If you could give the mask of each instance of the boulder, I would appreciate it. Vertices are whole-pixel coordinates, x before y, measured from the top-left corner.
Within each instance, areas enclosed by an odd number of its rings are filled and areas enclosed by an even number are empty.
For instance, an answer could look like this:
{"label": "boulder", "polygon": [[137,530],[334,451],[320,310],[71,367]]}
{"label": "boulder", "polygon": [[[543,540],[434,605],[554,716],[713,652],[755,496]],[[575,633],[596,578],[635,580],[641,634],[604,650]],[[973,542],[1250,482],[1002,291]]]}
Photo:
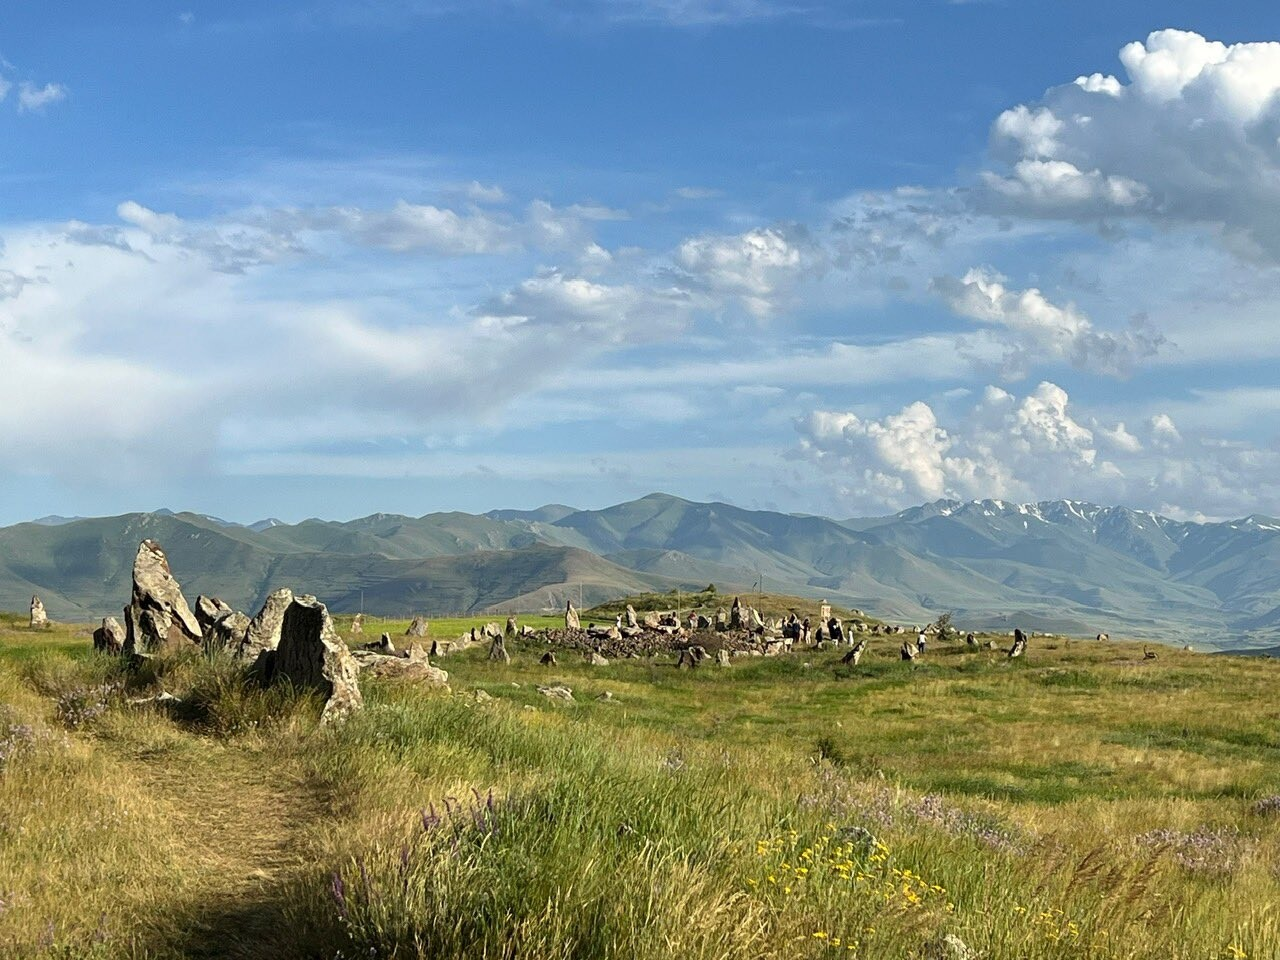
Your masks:
{"label": "boulder", "polygon": [[406,636],[421,638],[427,637],[429,625],[427,620],[420,616],[415,616],[406,631]]}
{"label": "boulder", "polygon": [[112,654],[119,654],[123,651],[125,639],[125,630],[115,617],[106,617],[102,619],[101,626],[94,631],[93,638],[93,646],[96,651]]}
{"label": "boulder", "polygon": [[505,642],[500,630],[498,635],[492,638],[488,656],[489,661],[499,661],[505,663],[510,663],[511,658],[505,647]]}
{"label": "boulder", "polygon": [[698,667],[708,657],[707,652],[703,646],[699,645],[693,645],[682,651],[677,662],[677,669],[684,668],[692,669]]}
{"label": "boulder", "polygon": [[30,628],[39,628],[43,627],[48,623],[48,619],[45,608],[42,601],[37,595],[33,595],[30,604]]}
{"label": "boulder", "polygon": [[626,606],[624,622],[626,627],[635,628],[639,627],[639,621],[633,605],[629,604]]}
{"label": "boulder", "polygon": [[373,641],[364,645],[362,649],[386,656],[396,656],[397,652],[389,633],[384,632],[378,641]]}
{"label": "boulder", "polygon": [[178,583],[172,574],[164,551],[156,542],[147,539],[139,545],[133,568],[133,585],[130,605],[125,610],[125,654],[149,654],[161,649],[176,649],[202,643],[203,637],[201,626],[185,599]]}
{"label": "boulder", "polygon": [[516,616],[509,616],[507,619],[504,634],[504,639],[514,639],[520,635]]}
{"label": "boulder", "polygon": [[715,618],[715,630],[718,632],[724,632],[728,630],[729,624],[729,616],[725,610],[722,608],[717,611]]}
{"label": "boulder", "polygon": [[538,692],[550,699],[568,702],[572,702],[574,699],[571,688],[563,685],[555,685],[551,686],[537,686]]}
{"label": "boulder", "polygon": [[392,656],[362,651],[354,655],[361,672],[383,679],[395,679],[442,686],[448,683],[448,672],[431,665],[425,650],[415,643],[409,650],[407,656]]}
{"label": "boulder", "polygon": [[900,649],[900,656],[902,661],[914,661],[918,654],[917,648],[914,642],[909,640],[904,641]]}
{"label": "boulder", "polygon": [[729,630],[738,631],[745,629],[745,623],[742,609],[739,598],[735,596],[733,600],[729,616]]}
{"label": "boulder", "polygon": [[220,599],[199,595],[193,612],[202,630],[202,635],[207,635],[210,628],[220,620],[234,612],[230,606]]}
{"label": "boulder", "polygon": [[226,651],[239,658],[252,622],[244,613],[233,611],[210,626],[205,632],[204,645],[207,653]]}
{"label": "boulder", "polygon": [[503,638],[504,634],[502,627],[496,622],[487,622],[483,628],[483,637],[490,640]]}
{"label": "boulder", "polygon": [[326,606],[311,595],[293,598],[284,615],[278,647],[261,655],[267,662],[262,664],[260,671],[268,683],[288,682],[298,689],[317,691],[325,700],[321,722],[328,723],[340,720],[364,705],[358,682],[358,667],[355,659],[337,634]]}
{"label": "boulder", "polygon": [[729,650],[725,648],[720,648],[716,654],[716,662],[718,666],[730,667],[731,661]]}
{"label": "boulder", "polygon": [[352,636],[361,636],[363,633],[363,629],[364,613],[358,613],[353,618],[350,631]]}
{"label": "boulder", "polygon": [[867,641],[863,639],[853,646],[841,659],[841,664],[857,666],[858,665],[867,645]]}
{"label": "boulder", "polygon": [[766,627],[765,623],[759,611],[754,608],[750,608],[749,613],[749,625],[753,632],[763,632]]}
{"label": "boulder", "polygon": [[697,618],[697,629],[702,630],[709,630],[712,626],[712,621],[707,616],[699,614]]}
{"label": "boulder", "polygon": [[540,659],[539,663],[545,666],[554,666],[557,662],[555,655],[552,651],[546,651]]}
{"label": "boulder", "polygon": [[657,629],[660,625],[660,618],[657,612],[647,612],[642,619],[642,623],[645,628],[650,630]]}
{"label": "boulder", "polygon": [[574,606],[571,601],[567,601],[565,616],[565,625],[566,629],[576,630],[581,628],[579,613]]}
{"label": "boulder", "polygon": [[592,652],[588,658],[588,663],[593,666],[608,666],[610,661],[597,652]]}
{"label": "boulder", "polygon": [[262,608],[252,620],[235,654],[241,660],[256,661],[263,652],[275,650],[279,644],[284,617],[287,610],[294,600],[293,592],[288,588],[281,588],[269,594]]}

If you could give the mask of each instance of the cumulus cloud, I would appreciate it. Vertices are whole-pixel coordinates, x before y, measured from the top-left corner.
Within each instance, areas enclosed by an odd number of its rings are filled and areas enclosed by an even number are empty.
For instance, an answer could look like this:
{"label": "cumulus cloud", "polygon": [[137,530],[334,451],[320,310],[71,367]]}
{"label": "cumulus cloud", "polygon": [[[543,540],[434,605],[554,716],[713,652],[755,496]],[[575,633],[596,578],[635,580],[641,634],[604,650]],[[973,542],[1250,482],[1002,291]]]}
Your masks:
{"label": "cumulus cloud", "polygon": [[1100,71],[1050,89],[1038,103],[1016,105],[996,118],[991,131],[992,155],[1002,166],[982,173],[978,204],[991,212],[1081,220],[1142,218],[1157,222],[1206,224],[1220,229],[1238,252],[1271,260],[1280,257],[1280,124],[1280,43],[1224,44],[1187,31],[1161,30],[1119,51],[1128,83]]}
{"label": "cumulus cloud", "polygon": [[991,385],[975,405],[941,418],[930,404],[917,400],[896,413],[873,417],[845,411],[816,410],[795,422],[800,439],[796,457],[814,463],[847,509],[899,509],[925,500],[998,498],[1024,501],[1080,497],[1103,503],[1123,503],[1188,514],[1200,511],[1219,516],[1256,512],[1259,497],[1271,502],[1280,491],[1280,454],[1254,445],[1207,436],[1185,437],[1167,414],[1154,414],[1131,428],[1121,421],[1111,422],[1074,410],[1065,389],[1046,381],[1021,398]]}
{"label": "cumulus cloud", "polygon": [[814,268],[814,253],[802,239],[791,238],[780,228],[758,228],[736,235],[706,235],[685,240],[676,251],[676,263],[683,276],[691,285],[714,294],[734,298],[753,316],[762,320],[773,314],[801,274]]}
{"label": "cumulus cloud", "polygon": [[1059,306],[1050,301],[1037,289],[1016,290],[1006,287],[1006,278],[988,269],[971,269],[962,278],[938,277],[932,283],[932,288],[954,312],[971,320],[1007,331],[1009,337],[1002,366],[1004,374],[1011,378],[1024,377],[1033,362],[1048,359],[1065,360],[1080,369],[1115,375],[1128,374],[1139,360],[1154,355],[1164,340],[1160,335],[1140,324],[1122,334],[1100,332],[1074,304]]}

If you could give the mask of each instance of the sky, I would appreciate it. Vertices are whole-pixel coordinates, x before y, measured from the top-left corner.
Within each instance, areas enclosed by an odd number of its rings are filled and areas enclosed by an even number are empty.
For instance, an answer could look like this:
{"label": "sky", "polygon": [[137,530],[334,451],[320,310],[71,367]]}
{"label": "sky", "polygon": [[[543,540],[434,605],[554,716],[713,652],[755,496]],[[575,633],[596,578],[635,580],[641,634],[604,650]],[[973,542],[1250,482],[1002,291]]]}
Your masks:
{"label": "sky", "polygon": [[882,514],[936,498],[1085,499],[1196,519],[1280,512],[1280,17],[1273,3],[833,0],[120,0],[14,0],[0,25],[0,522],[170,507],[246,521],[566,504],[595,508],[652,492],[838,517]]}

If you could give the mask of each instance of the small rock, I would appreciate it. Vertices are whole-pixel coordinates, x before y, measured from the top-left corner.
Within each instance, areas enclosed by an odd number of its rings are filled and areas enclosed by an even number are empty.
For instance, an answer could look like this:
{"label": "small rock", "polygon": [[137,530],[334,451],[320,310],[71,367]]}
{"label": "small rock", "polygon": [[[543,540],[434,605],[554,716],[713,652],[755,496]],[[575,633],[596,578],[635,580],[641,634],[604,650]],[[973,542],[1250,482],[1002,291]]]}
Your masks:
{"label": "small rock", "polygon": [[551,699],[569,702],[574,700],[572,689],[563,685],[553,685],[551,686],[541,686],[537,687],[538,692]]}

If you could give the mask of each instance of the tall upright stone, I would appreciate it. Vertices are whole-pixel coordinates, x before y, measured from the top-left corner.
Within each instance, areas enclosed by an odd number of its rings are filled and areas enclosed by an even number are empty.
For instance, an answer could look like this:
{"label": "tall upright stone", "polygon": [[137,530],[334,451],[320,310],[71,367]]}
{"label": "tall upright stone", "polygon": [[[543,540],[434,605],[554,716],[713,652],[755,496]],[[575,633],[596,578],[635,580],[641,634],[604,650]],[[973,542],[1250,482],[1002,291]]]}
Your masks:
{"label": "tall upright stone", "polygon": [[512,615],[507,618],[504,634],[504,639],[515,639],[519,634],[518,622],[516,616]]}
{"label": "tall upright stone", "polygon": [[100,652],[117,655],[123,651],[126,636],[124,628],[115,617],[106,617],[102,619],[101,626],[94,631],[93,638],[94,649]]}
{"label": "tall upright stone", "polygon": [[254,662],[264,651],[275,650],[279,644],[284,616],[294,597],[292,590],[288,588],[281,588],[269,594],[262,608],[250,623],[238,648],[234,652],[237,658]]}
{"label": "tall upright stone", "polygon": [[48,623],[48,619],[46,611],[42,601],[37,595],[33,595],[30,604],[30,627],[34,629],[43,627]]}
{"label": "tall upright stone", "polygon": [[579,613],[570,600],[567,603],[565,614],[565,625],[566,629],[577,630],[581,628]]}
{"label": "tall upright stone", "polygon": [[428,621],[423,617],[419,616],[415,616],[406,631],[406,636],[420,638],[424,638],[428,635],[429,626]]}
{"label": "tall upright stone", "polygon": [[740,599],[735,596],[729,614],[729,629],[736,631],[745,629],[745,625]]}
{"label": "tall upright stone", "polygon": [[125,608],[125,654],[148,654],[161,650],[174,650],[202,642],[203,632],[171,571],[166,555],[158,543],[147,538],[139,546],[133,569],[133,587],[130,605]]}
{"label": "tall upright stone", "polygon": [[634,628],[638,627],[639,623],[636,611],[633,605],[627,603],[625,614],[625,625],[630,628]]}
{"label": "tall upright stone", "polygon": [[288,682],[298,689],[318,691],[325,699],[321,722],[326,723],[342,719],[364,705],[358,682],[358,665],[344,642],[339,638],[326,607],[313,596],[294,597],[285,612],[281,627],[279,643],[275,650],[264,655],[265,662],[260,669],[265,678],[271,683]]}

